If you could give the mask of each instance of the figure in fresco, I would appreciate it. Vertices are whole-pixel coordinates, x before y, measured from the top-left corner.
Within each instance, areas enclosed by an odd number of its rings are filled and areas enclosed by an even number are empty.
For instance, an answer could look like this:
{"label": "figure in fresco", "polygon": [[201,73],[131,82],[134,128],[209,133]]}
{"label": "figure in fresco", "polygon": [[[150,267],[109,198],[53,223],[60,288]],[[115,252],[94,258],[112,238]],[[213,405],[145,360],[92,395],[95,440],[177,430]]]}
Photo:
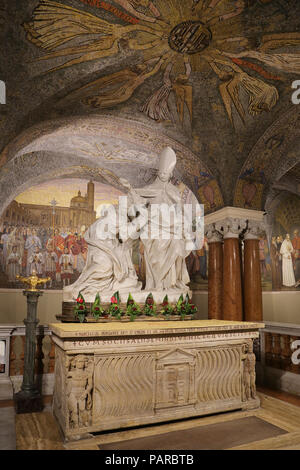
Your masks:
{"label": "figure in fresco", "polygon": [[[119,42],[123,39],[130,39],[131,34],[136,32],[147,33],[149,37],[148,42],[152,45],[153,41],[157,41],[162,36],[161,32],[151,25],[139,24],[135,24],[125,25],[110,23],[100,17],[68,6],[47,0],[40,0],[39,6],[35,9],[32,22],[24,24],[24,28],[27,34],[27,39],[47,51],[48,53],[37,60],[46,60],[69,56],[79,56],[51,69],[52,72],[62,68],[115,55],[119,53]],[[88,34],[97,36],[79,45],[67,47],[57,48],[74,39]],[[134,41],[135,50],[139,49],[139,43]],[[148,46],[146,41],[141,46],[142,49]]]}
{"label": "figure in fresco", "polygon": [[54,250],[53,242],[47,244],[46,253],[45,252],[44,262],[45,276],[43,277],[50,278],[50,287],[52,287],[56,280],[56,266],[58,262],[58,258],[57,255]]}
{"label": "figure in fresco", "polygon": [[[153,64],[153,61],[139,65],[130,69],[125,69],[110,75],[105,76],[93,83],[92,85],[97,87],[97,92],[92,96],[81,100],[83,104],[88,104],[96,108],[109,108],[125,102],[131,97],[136,89],[148,78],[157,73],[165,59],[163,56]],[[90,85],[87,89],[90,95]],[[81,92],[86,92],[82,88]]]}
{"label": "figure in fresco", "polygon": [[3,253],[4,264],[6,264],[6,262],[8,255],[8,247],[9,233],[9,229],[5,229],[1,237],[1,242]]}
{"label": "figure in fresco", "polygon": [[11,232],[7,243],[8,257],[11,252],[13,247],[17,245],[17,250],[22,260],[22,258],[24,253],[24,249],[25,243],[23,237],[22,237],[20,229],[16,227]]}
{"label": "figure in fresco", "polygon": [[[42,248],[41,239],[37,236],[37,232],[36,229],[32,229],[31,234],[29,231],[29,235],[28,235],[25,243],[24,248],[26,251],[26,275],[28,276],[32,273],[31,266],[30,266],[34,257],[37,247],[40,251]],[[40,271],[36,270],[38,274],[38,272]]]}
{"label": "figure in fresco", "polygon": [[3,249],[1,245],[0,246],[0,271],[2,274],[5,270],[5,265],[3,253]]}
{"label": "figure in fresco", "polygon": [[267,275],[266,255],[266,240],[263,238],[262,237],[259,241],[259,256],[261,269],[262,279],[265,279]]}
{"label": "figure in fresco", "polygon": [[12,251],[8,257],[7,260],[7,267],[6,267],[8,279],[9,282],[16,282],[16,276],[21,274],[21,266],[22,262],[20,254],[18,253],[18,249],[17,245],[16,245],[12,247]]}
{"label": "figure in fresco", "polygon": [[74,270],[73,267],[73,257],[71,253],[70,255],[69,249],[65,246],[64,253],[60,259],[61,274],[61,278],[63,282],[63,286],[65,287],[65,285],[70,285],[70,284]]}
{"label": "figure in fresco", "polygon": [[48,241],[46,247],[47,247],[49,243],[53,246],[58,259],[56,267],[56,278],[59,283],[61,280],[61,273],[60,258],[64,251],[65,245],[65,239],[60,235],[59,230],[57,227],[54,231],[54,236],[51,237]]}
{"label": "figure in fresco", "polygon": [[272,239],[270,251],[271,260],[272,278],[272,288],[275,290],[280,290],[282,285],[282,276],[280,258],[281,258],[280,251],[277,246],[276,239],[273,235]]}
{"label": "figure in fresco", "polygon": [[[151,95],[140,109],[143,112],[150,118],[160,122],[164,121],[176,123],[188,127],[190,133],[191,131],[192,113],[192,86],[188,84],[191,73],[191,66],[188,58],[185,56],[185,73],[177,75],[173,80],[170,76],[174,64],[171,62],[166,67],[163,78],[163,85]],[[172,96],[173,92],[175,97],[174,104],[172,101]]]}
{"label": "figure in fresco", "polygon": [[[136,17],[142,20],[154,23],[161,15],[159,11],[156,7],[151,0],[115,0],[115,2],[121,6],[130,13]],[[141,6],[148,10],[153,16],[146,15],[135,9]]]}
{"label": "figure in fresco", "polygon": [[293,248],[294,249],[293,256],[293,262],[295,274],[295,278],[297,282],[300,280],[300,241],[299,230],[297,229],[295,230],[294,230],[292,242]]}
{"label": "figure in fresco", "polygon": [[198,250],[193,250],[187,258],[186,261],[188,269],[189,274],[192,280],[197,280],[192,278],[198,274],[199,274],[203,280],[207,280],[208,276],[208,251],[209,247],[206,238],[204,238],[204,242],[202,248]]}
{"label": "figure in fresco", "polygon": [[292,257],[294,250],[289,234],[286,234],[285,240],[283,242],[281,246],[280,252],[282,256],[282,280],[283,286],[290,287],[295,286],[296,282],[294,273]]}
{"label": "figure in fresco", "polygon": [[28,259],[29,269],[29,273],[30,275],[35,271],[38,277],[43,275],[44,267],[44,259],[43,255],[40,251],[40,249],[37,245],[34,252]]}
{"label": "figure in fresco", "polygon": [[243,123],[245,123],[245,113],[244,104],[240,97],[242,89],[248,96],[248,113],[253,116],[257,115],[265,111],[270,111],[276,104],[279,98],[278,90],[274,86],[269,84],[258,78],[250,76],[242,70],[239,66],[232,62],[229,64],[223,54],[221,55],[216,55],[213,60],[209,61],[210,66],[219,77],[222,82],[219,87],[221,96],[227,113],[230,120],[233,126],[233,113],[232,108],[234,107]]}

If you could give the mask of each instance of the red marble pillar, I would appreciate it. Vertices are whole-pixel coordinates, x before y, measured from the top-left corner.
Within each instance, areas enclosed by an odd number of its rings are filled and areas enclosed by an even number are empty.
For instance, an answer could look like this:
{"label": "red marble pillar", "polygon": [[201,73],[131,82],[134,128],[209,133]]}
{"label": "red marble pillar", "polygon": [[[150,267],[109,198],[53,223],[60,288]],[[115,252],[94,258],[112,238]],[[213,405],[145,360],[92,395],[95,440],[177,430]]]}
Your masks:
{"label": "red marble pillar", "polygon": [[244,243],[244,303],[245,321],[261,322],[263,320],[262,303],[262,292],[261,277],[259,253],[259,239],[251,239],[245,238]]}
{"label": "red marble pillar", "polygon": [[245,321],[261,322],[263,320],[262,295],[261,274],[259,252],[259,237],[263,230],[262,224],[259,222],[249,220],[247,230],[244,236],[244,307]]}
{"label": "red marble pillar", "polygon": [[211,231],[206,231],[209,248],[208,275],[208,319],[217,319],[219,320],[223,318],[223,292],[222,294],[223,286],[223,250],[222,235],[212,229]]}
{"label": "red marble pillar", "polygon": [[234,237],[228,236],[224,236],[224,252],[223,275],[223,319],[233,321],[243,321],[242,289],[241,272],[241,264],[239,240],[238,236]]}

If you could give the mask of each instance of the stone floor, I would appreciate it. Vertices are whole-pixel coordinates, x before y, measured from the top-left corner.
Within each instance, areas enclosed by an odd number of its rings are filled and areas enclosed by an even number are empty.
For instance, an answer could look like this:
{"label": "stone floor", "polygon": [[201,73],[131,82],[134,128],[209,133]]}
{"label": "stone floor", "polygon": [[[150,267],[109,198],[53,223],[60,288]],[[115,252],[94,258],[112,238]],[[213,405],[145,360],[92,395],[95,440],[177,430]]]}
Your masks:
{"label": "stone floor", "polygon": [[0,407],[0,450],[16,450],[16,442],[15,421],[15,414],[13,406]]}
{"label": "stone floor", "polygon": [[[15,415],[13,403],[0,401],[0,450],[85,450],[126,449],[126,443],[135,440],[142,440],[146,443],[148,437],[153,438],[157,436],[184,430],[188,433],[199,432],[199,428],[207,429],[227,427],[232,423],[233,427],[238,425],[237,421],[250,418],[257,423],[261,420],[271,428],[282,430],[282,433],[267,436],[262,433],[256,440],[238,445],[238,440],[234,445],[227,443],[226,449],[239,450],[300,450],[300,397],[281,392],[277,392],[264,389],[260,389],[259,394],[261,401],[261,409],[251,411],[241,411],[185,420],[158,425],[126,430],[96,434],[92,438],[84,440],[64,443],[56,422],[51,413],[51,397],[44,397],[45,408],[42,413]],[[212,448],[208,442],[208,447]]]}

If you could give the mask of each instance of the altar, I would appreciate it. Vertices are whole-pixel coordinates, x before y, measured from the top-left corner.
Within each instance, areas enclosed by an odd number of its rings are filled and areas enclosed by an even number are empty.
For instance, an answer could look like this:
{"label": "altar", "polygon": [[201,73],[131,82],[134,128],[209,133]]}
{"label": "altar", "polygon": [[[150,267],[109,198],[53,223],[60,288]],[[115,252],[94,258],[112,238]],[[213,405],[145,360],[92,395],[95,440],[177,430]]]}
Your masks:
{"label": "altar", "polygon": [[253,352],[253,340],[259,337],[259,330],[265,326],[261,323],[237,322],[217,320],[192,320],[188,321],[91,323],[80,324],[58,323],[50,324],[56,354],[53,412],[60,425],[66,439],[75,439],[90,433],[155,423],[240,409],[245,410],[259,407],[259,400],[256,395],[255,380],[255,356]]}

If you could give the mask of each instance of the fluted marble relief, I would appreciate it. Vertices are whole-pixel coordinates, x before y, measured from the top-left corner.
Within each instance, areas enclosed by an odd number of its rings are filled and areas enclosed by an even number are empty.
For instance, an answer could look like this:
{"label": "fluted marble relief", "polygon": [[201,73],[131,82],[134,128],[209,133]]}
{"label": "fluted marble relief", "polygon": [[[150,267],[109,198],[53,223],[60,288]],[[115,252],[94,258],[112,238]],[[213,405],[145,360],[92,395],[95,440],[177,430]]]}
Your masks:
{"label": "fluted marble relief", "polygon": [[95,356],[95,379],[93,417],[93,424],[99,421],[115,419],[124,416],[137,416],[153,413],[153,391],[154,377],[153,373],[154,367],[154,358],[153,354],[143,353],[124,353],[100,356]]}
{"label": "fluted marble relief", "polygon": [[225,400],[234,400],[239,399],[241,392],[241,378],[239,365],[241,360],[241,346],[231,347],[203,349],[197,351],[197,401],[199,404],[205,402]]}

